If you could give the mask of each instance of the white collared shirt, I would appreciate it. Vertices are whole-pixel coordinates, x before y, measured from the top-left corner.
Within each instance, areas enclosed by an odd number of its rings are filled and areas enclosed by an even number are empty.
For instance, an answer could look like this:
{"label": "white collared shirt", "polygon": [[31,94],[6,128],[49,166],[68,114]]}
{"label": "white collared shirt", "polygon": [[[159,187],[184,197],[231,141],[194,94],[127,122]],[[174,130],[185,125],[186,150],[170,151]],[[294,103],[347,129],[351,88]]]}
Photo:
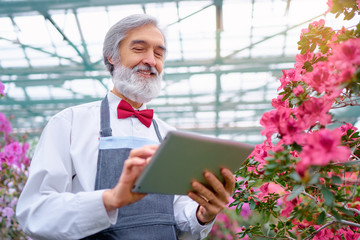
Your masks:
{"label": "white collared shirt", "polygon": [[[99,140],[100,116],[100,101],[69,107],[54,116],[49,121],[42,134],[32,159],[27,182],[19,199],[16,212],[19,221],[25,232],[34,239],[78,239],[98,232],[109,227],[116,222],[117,211],[110,213],[106,212],[102,199],[103,190],[94,190],[97,167]],[[198,223],[196,216],[196,211],[198,204],[186,196],[174,196],[174,214],[178,227],[182,231],[183,239],[202,239],[210,232],[212,224],[203,226]],[[113,136],[131,136],[158,140],[153,124],[148,128],[141,123],[136,117],[117,119],[116,107],[121,99],[109,91],[108,96],[110,111],[110,122]],[[158,125],[161,136],[165,137],[167,132],[174,129],[159,119],[155,118]],[[145,104],[139,109],[146,109]]]}

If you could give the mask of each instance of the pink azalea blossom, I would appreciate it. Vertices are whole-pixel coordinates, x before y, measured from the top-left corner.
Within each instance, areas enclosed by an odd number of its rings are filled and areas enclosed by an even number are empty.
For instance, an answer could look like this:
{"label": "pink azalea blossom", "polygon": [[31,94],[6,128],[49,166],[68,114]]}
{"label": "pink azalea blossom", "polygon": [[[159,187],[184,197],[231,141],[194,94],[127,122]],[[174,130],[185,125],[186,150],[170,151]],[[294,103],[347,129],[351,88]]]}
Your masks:
{"label": "pink azalea blossom", "polygon": [[[334,234],[331,229],[323,228],[325,229],[323,229],[318,233],[314,236],[313,240],[333,240],[334,238]],[[315,229],[318,229],[319,227],[320,226],[315,226]]]}
{"label": "pink azalea blossom", "polygon": [[340,129],[343,135],[346,135],[348,130],[352,130],[354,131],[353,135],[358,129],[358,128],[354,126],[350,123],[345,123],[345,124],[339,127],[339,131]]}
{"label": "pink azalea blossom", "polygon": [[300,76],[298,72],[293,69],[288,69],[290,70],[282,70],[283,74],[282,78],[280,79],[281,85],[277,90],[279,91],[279,90],[283,89],[289,84],[292,82],[296,82],[300,80]]}
{"label": "pink azalea blossom", "polygon": [[295,61],[296,61],[294,65],[295,65],[296,72],[298,72],[302,74],[305,73],[305,69],[303,69],[305,62],[311,61],[313,59],[314,53],[312,52],[308,52],[304,54],[297,54],[295,57]]}
{"label": "pink azalea blossom", "polygon": [[248,170],[252,172],[254,172],[260,174],[261,171],[263,171],[263,167],[265,163],[266,165],[266,161],[265,159],[269,156],[268,152],[273,148],[271,141],[269,141],[265,140],[262,144],[258,144],[256,145],[254,150],[249,156],[249,158],[253,157],[255,161],[259,162],[258,168],[256,169],[255,169],[252,167],[248,167]]}
{"label": "pink azalea blossom", "polygon": [[298,86],[293,89],[293,91],[296,97],[297,96],[298,96],[304,93],[304,88],[299,84]]}
{"label": "pink azalea blossom", "polygon": [[291,144],[295,142],[299,142],[302,138],[301,134],[306,128],[305,121],[300,121],[296,119],[292,116],[292,109],[283,107],[279,107],[278,109],[275,109],[269,112],[264,113],[260,120],[260,124],[265,128],[261,132],[261,134],[266,136],[269,141],[270,141],[273,134],[278,133],[280,134],[282,139],[283,143],[287,144]]}
{"label": "pink azalea blossom", "polygon": [[248,203],[244,203],[242,207],[242,209],[240,213],[240,214],[244,220],[247,220],[248,218],[251,214],[251,212],[250,207]]}
{"label": "pink azalea blossom", "polygon": [[2,211],[2,217],[6,218],[6,226],[8,229],[11,225],[11,221],[14,214],[14,210],[13,209],[9,207],[5,207]]}
{"label": "pink azalea blossom", "polygon": [[320,21],[315,21],[310,24],[311,26],[316,27],[320,27],[325,25],[325,20],[323,19],[318,20]]}
{"label": "pink azalea blossom", "polygon": [[307,144],[303,148],[300,154],[300,162],[297,164],[305,168],[312,165],[324,166],[332,162],[344,162],[348,161],[351,153],[347,147],[340,145],[342,133],[339,129],[329,130],[331,129],[320,129],[319,131],[313,132],[308,134],[307,139]]}
{"label": "pink azalea blossom", "polygon": [[287,108],[278,108],[280,109],[275,109],[268,112],[264,113],[260,120],[260,124],[265,128],[261,131],[261,134],[266,136],[269,140],[271,137],[274,133],[280,132],[280,128],[284,128],[284,126],[279,126],[284,124],[284,122],[287,122],[290,117],[291,111],[291,109]]}
{"label": "pink azalea blossom", "polygon": [[333,7],[333,0],[329,0],[327,1],[328,9],[326,12],[326,13],[331,12],[331,11]]}
{"label": "pink azalea blossom", "polygon": [[281,214],[281,216],[283,216],[287,218],[289,217],[291,212],[298,203],[298,202],[297,198],[292,199],[294,200],[288,201],[286,196],[285,198],[284,196],[283,203],[286,206],[282,209]]}
{"label": "pink azalea blossom", "polygon": [[21,163],[24,156],[23,148],[20,144],[20,143],[16,141],[4,146],[2,158],[6,161],[8,165],[12,165],[16,166],[20,168],[21,167]]}
{"label": "pink azalea blossom", "polygon": [[337,231],[334,237],[334,240],[340,240],[344,239],[349,240],[358,240],[360,236],[360,234],[353,231],[347,228],[342,228]]}
{"label": "pink azalea blossom", "polygon": [[12,130],[11,124],[10,123],[3,113],[0,112],[0,132],[2,132],[6,135],[10,134]]}
{"label": "pink azalea blossom", "polygon": [[339,75],[332,73],[334,72],[331,67],[327,62],[319,62],[313,65],[314,69],[312,72],[308,72],[303,76],[303,80],[311,87],[316,91],[319,93],[323,93],[324,92],[329,94],[336,93],[336,97],[340,94],[342,89],[338,86],[343,82],[339,80]]}
{"label": "pink azalea blossom", "polygon": [[272,99],[272,103],[271,101],[272,106],[276,109],[281,107],[288,108],[289,108],[289,104],[288,99],[284,100],[285,101],[282,101],[283,95],[278,95],[277,98]]}
{"label": "pink azalea blossom", "polygon": [[304,129],[306,129],[316,124],[316,123],[320,123],[322,125],[326,125],[330,123],[331,123],[331,117],[328,113],[332,106],[334,100],[325,96],[326,97],[320,98],[310,97],[309,99],[305,101],[295,110],[295,114],[298,121],[303,123],[304,125]]}
{"label": "pink azalea blossom", "polygon": [[350,39],[346,41],[341,44],[337,44],[333,46],[333,55],[329,57],[329,62],[334,65],[337,69],[341,71],[346,69],[350,67],[351,66],[360,66],[360,41],[359,37],[354,39]]}

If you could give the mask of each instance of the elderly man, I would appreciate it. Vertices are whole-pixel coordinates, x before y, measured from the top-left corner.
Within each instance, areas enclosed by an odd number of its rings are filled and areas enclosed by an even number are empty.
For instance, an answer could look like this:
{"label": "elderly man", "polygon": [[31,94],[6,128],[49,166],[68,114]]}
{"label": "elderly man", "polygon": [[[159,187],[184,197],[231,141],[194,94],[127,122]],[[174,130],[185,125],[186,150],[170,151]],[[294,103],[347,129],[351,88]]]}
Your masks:
{"label": "elderly man", "polygon": [[164,60],[166,53],[165,39],[154,18],[146,15],[132,15],[116,23],[106,35],[103,48],[104,62],[113,79],[114,87],[101,102],[95,102],[72,107],[62,111],[50,119],[42,134],[31,163],[30,174],[17,206],[17,217],[25,232],[35,239],[175,239],[201,239],[207,235],[217,214],[225,207],[234,188],[234,177],[228,169],[222,169],[224,184],[208,171],[203,174],[211,187],[207,188],[197,181],[192,182],[194,191],[185,196],[177,196],[154,194],[139,194],[131,191],[135,181],[168,131],[174,129],[159,119],[152,119],[153,112],[143,104],[158,96],[160,90]]}

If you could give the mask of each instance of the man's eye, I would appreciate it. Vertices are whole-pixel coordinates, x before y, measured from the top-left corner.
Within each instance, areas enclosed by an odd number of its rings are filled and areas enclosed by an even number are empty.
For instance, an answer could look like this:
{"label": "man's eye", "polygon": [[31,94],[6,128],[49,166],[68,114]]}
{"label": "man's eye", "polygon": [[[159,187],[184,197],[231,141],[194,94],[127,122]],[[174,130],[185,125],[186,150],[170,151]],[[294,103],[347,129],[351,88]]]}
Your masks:
{"label": "man's eye", "polygon": [[133,48],[134,51],[142,51],[144,49],[142,48]]}
{"label": "man's eye", "polygon": [[155,55],[159,57],[162,57],[163,55],[163,53],[159,52],[155,52]]}

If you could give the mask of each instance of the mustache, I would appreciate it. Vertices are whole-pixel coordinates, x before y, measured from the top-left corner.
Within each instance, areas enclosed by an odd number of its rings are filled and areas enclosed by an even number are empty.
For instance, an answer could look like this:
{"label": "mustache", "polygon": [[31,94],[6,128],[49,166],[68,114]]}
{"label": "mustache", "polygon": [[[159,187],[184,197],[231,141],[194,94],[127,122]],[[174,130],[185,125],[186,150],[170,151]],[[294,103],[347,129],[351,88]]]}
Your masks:
{"label": "mustache", "polygon": [[150,74],[154,74],[157,78],[159,75],[159,74],[155,67],[152,67],[148,65],[138,64],[140,65],[136,65],[132,70],[132,72],[133,74],[137,72],[142,70],[143,71],[148,71],[152,73]]}

